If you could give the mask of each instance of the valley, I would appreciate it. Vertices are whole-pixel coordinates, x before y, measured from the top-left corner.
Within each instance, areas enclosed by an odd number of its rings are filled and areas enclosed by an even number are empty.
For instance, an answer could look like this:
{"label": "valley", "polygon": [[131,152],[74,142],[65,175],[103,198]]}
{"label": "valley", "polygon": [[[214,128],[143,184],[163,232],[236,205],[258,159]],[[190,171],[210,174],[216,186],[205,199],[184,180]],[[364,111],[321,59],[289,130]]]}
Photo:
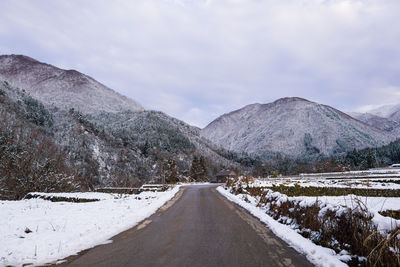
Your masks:
{"label": "valley", "polygon": [[0,267],[311,267],[400,267],[400,45],[399,0],[130,0],[106,1],[2,0],[0,8]]}
{"label": "valley", "polygon": [[[174,266],[201,266],[217,264],[260,266],[267,264],[282,266],[370,266],[395,266],[398,262],[400,178],[399,169],[386,167],[400,162],[400,142],[398,133],[397,106],[384,109],[387,113],[377,112],[348,115],[332,107],[296,97],[282,98],[267,104],[252,104],[219,117],[202,129],[188,124],[159,111],[145,109],[137,102],[119,94],[78,71],[60,69],[25,56],[0,56],[0,236],[4,243],[0,250],[0,266],[59,264],[67,266],[93,266],[126,265],[133,262],[135,266],[162,265],[167,262]],[[158,183],[163,183],[164,192],[149,192],[145,190]],[[230,174],[221,178],[224,184],[208,184],[222,173]],[[153,242],[153,234],[163,235],[162,242]],[[342,228],[349,232],[341,237]]]}

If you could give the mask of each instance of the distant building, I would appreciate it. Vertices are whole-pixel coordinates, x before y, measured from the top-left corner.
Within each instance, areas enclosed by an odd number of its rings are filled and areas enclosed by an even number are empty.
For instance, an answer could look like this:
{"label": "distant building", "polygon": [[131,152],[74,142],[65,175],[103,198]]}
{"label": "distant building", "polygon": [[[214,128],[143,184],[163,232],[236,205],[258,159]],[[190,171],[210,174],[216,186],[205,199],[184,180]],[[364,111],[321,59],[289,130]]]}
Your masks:
{"label": "distant building", "polygon": [[228,170],[223,170],[219,172],[218,172],[214,178],[213,178],[211,182],[216,183],[224,183],[226,182],[228,178],[234,177],[236,176],[235,172]]}

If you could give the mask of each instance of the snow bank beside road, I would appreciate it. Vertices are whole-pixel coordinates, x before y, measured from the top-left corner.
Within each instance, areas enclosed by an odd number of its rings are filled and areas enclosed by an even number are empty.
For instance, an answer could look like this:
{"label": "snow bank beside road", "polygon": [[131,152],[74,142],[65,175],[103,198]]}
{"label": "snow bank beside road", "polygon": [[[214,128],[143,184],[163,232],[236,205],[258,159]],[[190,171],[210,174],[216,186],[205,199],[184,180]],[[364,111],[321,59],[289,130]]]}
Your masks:
{"label": "snow bank beside road", "polygon": [[258,218],[263,222],[279,237],[301,253],[306,255],[307,259],[319,266],[348,266],[340,260],[339,257],[332,249],[326,248],[316,245],[310,240],[305,238],[288,226],[278,222],[265,213],[265,211],[261,208],[256,207],[256,203],[248,203],[240,198],[240,197],[232,194],[227,190],[220,186],[217,191],[231,201],[246,209],[254,216]]}
{"label": "snow bank beside road", "polygon": [[[139,195],[125,195],[121,198],[117,196],[108,197],[112,195],[100,197],[102,201],[84,203],[52,202],[40,199],[33,199],[17,201],[0,201],[0,266],[21,266],[28,263],[37,264],[43,264],[61,259],[97,245],[108,242],[109,239],[117,234],[134,226],[154,213],[178,192],[179,186],[165,192],[144,192]],[[82,197],[89,197],[84,192]]]}

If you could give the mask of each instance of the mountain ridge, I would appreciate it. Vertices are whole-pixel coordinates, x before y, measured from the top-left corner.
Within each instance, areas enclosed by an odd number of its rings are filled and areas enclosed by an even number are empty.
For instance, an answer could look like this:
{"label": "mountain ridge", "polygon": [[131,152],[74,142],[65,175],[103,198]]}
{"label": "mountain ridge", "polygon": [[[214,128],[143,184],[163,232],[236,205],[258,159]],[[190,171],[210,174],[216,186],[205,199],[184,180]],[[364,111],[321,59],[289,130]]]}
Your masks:
{"label": "mountain ridge", "polygon": [[[306,154],[310,151],[317,151],[328,155],[334,152],[344,151],[354,148],[361,148],[382,145],[394,140],[394,136],[372,127],[340,111],[329,106],[310,101],[306,99],[297,97],[285,97],[270,103],[262,104],[258,103],[247,105],[242,108],[222,115],[201,130],[201,135],[229,150],[259,155],[266,151],[279,152],[287,155],[298,156]],[[317,132],[325,131],[322,135]]]}
{"label": "mountain ridge", "polygon": [[[27,171],[35,170],[38,161],[54,157],[63,158],[64,163],[54,167],[58,173],[68,172],[82,188],[91,189],[104,186],[136,186],[144,182],[160,182],[163,177],[167,182],[188,181],[206,181],[217,171],[222,168],[236,168],[240,165],[232,160],[232,153],[222,150],[208,140],[200,136],[200,129],[189,125],[184,122],[158,111],[146,110],[132,100],[125,102],[126,98],[99,83],[92,78],[74,70],[63,70],[48,64],[42,63],[25,56],[0,56],[0,117],[9,119],[0,121],[0,142],[5,142],[6,152],[4,159],[11,160],[17,155],[12,151],[13,147],[20,147],[22,152],[33,159],[26,164]],[[46,141],[53,150],[40,155],[36,147],[46,146]],[[22,179],[19,168],[15,165],[13,179]],[[63,94],[66,90],[71,93],[66,95],[68,101],[60,101],[59,93]],[[39,132],[41,137],[34,141],[34,146],[30,146],[32,136],[37,136]],[[91,106],[96,97],[101,98],[101,103]],[[16,196],[19,190],[24,193],[23,188],[12,189]],[[8,185],[2,186],[4,176],[0,178],[0,190]],[[46,177],[48,182],[55,177]],[[192,168],[195,161],[199,166]],[[109,94],[116,99],[108,99]],[[106,107],[101,106],[105,101]]]}
{"label": "mountain ridge", "polygon": [[[387,118],[393,118],[394,115],[400,111],[400,104],[392,104],[390,105],[384,105],[377,108],[372,109],[366,112],[380,117]],[[400,121],[396,121],[399,122],[400,122]]]}
{"label": "mountain ridge", "polygon": [[144,110],[143,106],[134,100],[120,94],[95,80],[91,77],[75,70],[65,70],[46,63],[41,62],[27,56],[21,55],[0,55],[0,79],[5,80],[12,85],[28,92],[33,96],[48,106],[56,106],[60,108],[72,108],[87,113],[97,113],[102,111],[113,112],[117,112],[125,110]]}
{"label": "mountain ridge", "polygon": [[391,105],[385,105],[375,108],[369,110],[363,113],[359,112],[348,112],[348,114],[361,121],[371,126],[389,133],[400,139],[400,104],[393,104]]}

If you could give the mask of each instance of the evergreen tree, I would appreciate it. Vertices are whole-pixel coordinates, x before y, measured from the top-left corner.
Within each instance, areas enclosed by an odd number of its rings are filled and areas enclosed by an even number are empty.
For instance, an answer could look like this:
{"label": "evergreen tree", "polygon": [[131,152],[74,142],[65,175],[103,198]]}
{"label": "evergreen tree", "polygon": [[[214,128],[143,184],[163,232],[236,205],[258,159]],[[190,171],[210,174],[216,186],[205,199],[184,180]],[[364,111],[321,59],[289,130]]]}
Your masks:
{"label": "evergreen tree", "polygon": [[190,177],[195,181],[207,181],[208,179],[208,174],[207,161],[205,157],[203,156],[197,157],[199,156],[194,156],[191,167],[190,172]]}

